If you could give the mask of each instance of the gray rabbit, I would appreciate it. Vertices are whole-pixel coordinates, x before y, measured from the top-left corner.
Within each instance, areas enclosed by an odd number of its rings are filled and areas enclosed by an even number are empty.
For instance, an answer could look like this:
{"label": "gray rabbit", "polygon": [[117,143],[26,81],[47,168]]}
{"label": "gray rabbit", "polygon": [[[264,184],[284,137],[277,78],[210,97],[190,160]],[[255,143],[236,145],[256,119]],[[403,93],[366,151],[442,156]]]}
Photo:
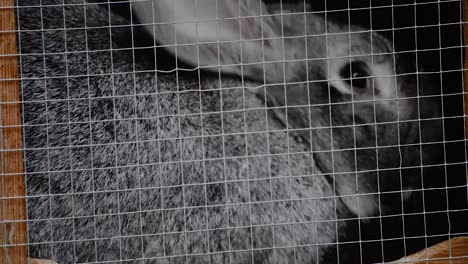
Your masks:
{"label": "gray rabbit", "polygon": [[[214,6],[208,1],[201,1],[207,23],[194,31],[194,23],[188,22],[180,27],[170,23],[158,23],[178,11],[182,19],[189,19],[194,1],[152,1],[131,3],[135,14],[154,39],[182,62],[205,69],[199,75],[173,71],[169,73],[154,72],[154,56],[137,56],[138,49],[127,43],[143,31],[127,25],[134,24],[109,12],[105,7],[76,0],[43,0],[39,9],[37,1],[21,0],[18,9],[20,66],[23,112],[30,256],[65,263],[316,263],[339,261],[324,259],[330,250],[335,250],[338,238],[347,235],[347,219],[366,218],[391,209],[392,205],[379,202],[380,185],[400,185],[410,191],[412,175],[402,175],[400,168],[419,161],[418,147],[397,146],[419,142],[416,103],[412,97],[416,92],[416,83],[408,76],[395,76],[400,70],[390,42],[378,34],[354,27],[341,26],[314,14],[275,15],[275,8],[267,9],[260,1],[255,8],[242,1],[220,1]],[[222,19],[220,24],[211,22],[213,6],[226,18],[246,16],[244,29],[236,28],[237,19]],[[253,40],[240,49],[238,38]],[[176,41],[187,45],[175,48],[170,45]],[[263,22],[253,16],[263,13]],[[215,40],[230,40],[225,45]],[[209,43],[194,46],[198,41]]]}

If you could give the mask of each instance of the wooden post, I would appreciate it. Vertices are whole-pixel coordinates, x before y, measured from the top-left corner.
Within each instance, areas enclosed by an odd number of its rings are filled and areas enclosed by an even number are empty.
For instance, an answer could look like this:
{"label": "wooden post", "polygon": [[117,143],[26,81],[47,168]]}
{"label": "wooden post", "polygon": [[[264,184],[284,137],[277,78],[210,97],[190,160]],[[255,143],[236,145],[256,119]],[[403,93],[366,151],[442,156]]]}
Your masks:
{"label": "wooden post", "polygon": [[1,167],[0,196],[1,200],[0,207],[0,264],[27,263],[27,231],[25,197],[25,188],[23,172],[23,162],[22,141],[21,125],[20,96],[18,74],[16,35],[16,25],[14,4],[15,0],[0,0],[0,97],[0,101],[1,105],[0,109],[1,123],[0,131],[1,148],[0,163]]}

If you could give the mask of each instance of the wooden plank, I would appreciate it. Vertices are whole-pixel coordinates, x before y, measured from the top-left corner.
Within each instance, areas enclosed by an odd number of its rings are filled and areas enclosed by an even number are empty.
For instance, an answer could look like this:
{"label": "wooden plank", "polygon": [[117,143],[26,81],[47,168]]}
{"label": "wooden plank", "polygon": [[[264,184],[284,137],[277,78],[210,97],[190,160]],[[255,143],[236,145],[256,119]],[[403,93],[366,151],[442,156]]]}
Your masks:
{"label": "wooden plank", "polygon": [[[2,246],[0,249],[0,263],[24,263],[27,256],[27,233],[25,195],[25,187],[23,174],[23,161],[21,123],[20,95],[19,88],[16,37],[15,29],[16,31],[14,0],[0,0],[0,99],[1,105],[0,109],[1,115],[1,150],[0,163],[1,167],[0,196],[2,199],[0,205],[0,241]],[[9,197],[20,197],[13,200]]]}
{"label": "wooden plank", "polygon": [[422,264],[464,264],[468,263],[468,237],[457,237],[459,238],[454,238],[435,245],[412,255],[393,262],[392,263]]}

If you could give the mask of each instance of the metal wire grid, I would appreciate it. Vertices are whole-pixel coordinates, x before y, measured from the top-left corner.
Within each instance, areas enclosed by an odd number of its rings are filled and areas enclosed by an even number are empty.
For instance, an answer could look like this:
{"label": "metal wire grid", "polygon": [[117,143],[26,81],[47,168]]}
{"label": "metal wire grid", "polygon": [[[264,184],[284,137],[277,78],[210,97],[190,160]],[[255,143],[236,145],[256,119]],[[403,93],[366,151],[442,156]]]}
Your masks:
{"label": "metal wire grid", "polygon": [[[167,254],[166,243],[162,242],[164,255],[156,257],[145,257],[145,252],[141,244],[141,257],[135,258],[126,258],[123,253],[124,247],[122,239],[129,238],[140,238],[142,242],[144,237],[153,235],[157,236],[161,235],[163,240],[168,235],[181,235],[185,236],[185,241],[190,233],[197,233],[204,230],[207,233],[222,230],[231,231],[237,229],[248,228],[250,232],[250,245],[252,245],[254,240],[253,228],[258,227],[271,227],[283,225],[290,225],[312,223],[331,223],[335,225],[337,240],[339,240],[338,236],[341,230],[338,230],[339,223],[345,221],[357,220],[359,225],[358,240],[327,243],[320,243],[297,245],[293,244],[285,246],[276,246],[273,238],[273,246],[265,248],[249,248],[241,250],[228,250],[223,253],[247,252],[250,254],[252,263],[254,260],[254,251],[260,252],[265,249],[273,249],[290,248],[294,250],[301,247],[314,246],[325,246],[329,245],[336,246],[336,262],[343,263],[347,261],[340,258],[340,254],[339,247],[348,244],[352,244],[358,242],[359,246],[361,262],[363,254],[362,242],[380,242],[382,259],[386,260],[383,243],[390,241],[403,239],[404,252],[407,252],[407,245],[406,240],[417,239],[424,239],[426,247],[429,245],[428,238],[440,236],[438,235],[431,235],[426,229],[426,214],[447,213],[447,218],[449,218],[449,212],[466,212],[467,208],[453,209],[449,209],[449,202],[447,197],[447,210],[439,210],[428,212],[423,211],[411,213],[404,212],[403,196],[407,193],[412,192],[421,192],[423,202],[425,201],[424,193],[430,191],[445,190],[448,198],[448,192],[452,189],[466,188],[466,184],[464,185],[449,186],[447,183],[448,168],[452,166],[459,166],[466,167],[467,154],[464,150],[465,155],[458,161],[447,161],[447,151],[445,145],[452,143],[462,143],[463,147],[466,138],[447,140],[445,128],[443,127],[443,141],[421,142],[422,134],[420,126],[419,130],[419,136],[420,142],[413,144],[402,144],[398,133],[397,144],[392,144],[380,146],[376,139],[375,145],[380,149],[391,148],[414,147],[419,149],[420,153],[420,160],[419,164],[404,166],[400,166],[397,168],[378,168],[367,170],[335,171],[333,167],[331,172],[319,172],[313,171],[312,174],[296,174],[291,171],[294,162],[291,161],[291,157],[312,153],[330,153],[332,161],[335,152],[348,151],[354,151],[374,149],[377,147],[356,147],[356,141],[355,128],[360,126],[377,125],[375,124],[356,124],[354,120],[352,125],[353,131],[354,147],[335,150],[332,145],[331,150],[310,150],[306,151],[292,150],[291,151],[288,140],[286,152],[274,153],[270,152],[270,137],[266,137],[268,152],[265,154],[251,154],[247,152],[248,146],[247,136],[252,135],[258,135],[266,133],[285,133],[289,139],[296,132],[308,132],[312,138],[313,130],[345,128],[349,128],[349,125],[334,125],[330,114],[330,125],[316,126],[310,123],[310,128],[305,129],[295,128],[270,129],[268,125],[268,111],[272,109],[290,109],[294,107],[290,106],[280,106],[264,107],[251,108],[247,107],[245,101],[242,109],[226,110],[221,107],[218,111],[205,112],[202,108],[202,101],[203,91],[207,89],[202,87],[201,81],[198,89],[179,90],[179,71],[190,70],[198,70],[198,76],[201,80],[200,70],[205,67],[196,67],[189,70],[179,66],[177,61],[174,69],[170,70],[163,70],[157,69],[143,70],[139,69],[135,66],[138,62],[135,57],[135,52],[141,49],[153,49],[170,48],[171,46],[158,45],[155,41],[153,45],[142,47],[136,47],[132,40],[132,47],[122,48],[113,48],[112,41],[112,30],[110,30],[109,49],[97,50],[92,50],[88,49],[88,31],[98,29],[109,29],[130,26],[131,37],[134,39],[134,32],[133,28],[141,25],[134,25],[131,13],[128,25],[114,25],[95,27],[91,27],[87,26],[86,15],[86,8],[84,8],[85,27],[68,28],[64,19],[63,28],[56,28],[52,29],[44,28],[43,22],[39,29],[22,29],[18,27],[19,39],[23,33],[34,32],[39,32],[42,36],[42,52],[37,52],[22,54],[20,45],[18,48],[18,56],[20,64],[20,81],[49,81],[53,79],[67,79],[67,97],[58,99],[50,99],[46,97],[41,99],[29,100],[23,100],[20,102],[23,106],[32,103],[36,103],[45,104],[46,112],[52,103],[65,103],[68,109],[67,114],[67,120],[59,122],[50,122],[47,117],[44,123],[30,124],[25,124],[21,125],[24,135],[27,135],[25,129],[33,129],[36,127],[49,127],[51,124],[61,126],[80,125],[78,124],[89,125],[89,131],[91,138],[91,143],[77,146],[70,145],[60,146],[54,146],[53,142],[49,142],[50,138],[47,128],[47,142],[45,147],[27,147],[26,138],[23,151],[46,151],[46,156],[44,158],[48,160],[48,167],[41,171],[25,171],[25,177],[37,177],[45,174],[49,181],[48,193],[28,195],[25,197],[9,197],[8,199],[26,198],[27,199],[39,199],[44,198],[49,201],[49,215],[44,218],[27,219],[27,223],[34,224],[40,222],[47,222],[52,230],[52,220],[74,220],[82,218],[82,216],[74,215],[59,217],[51,216],[54,210],[52,200],[55,198],[69,198],[74,199],[75,195],[91,195],[93,202],[93,214],[86,216],[92,218],[94,222],[94,238],[78,239],[74,237],[70,240],[53,241],[52,237],[49,241],[37,242],[28,241],[28,246],[66,244],[73,244],[72,248],[75,261],[79,261],[76,250],[76,242],[90,242],[94,249],[88,249],[95,252],[95,257],[94,261],[88,261],[94,263],[127,262],[137,260],[158,260],[179,257],[215,255],[224,251],[212,252],[209,250],[199,253],[171,254]],[[338,198],[355,197],[363,194],[336,195],[336,189],[331,195],[318,197],[295,198],[291,192],[288,201],[317,201],[330,199],[334,201],[335,219],[319,220],[312,220],[300,222],[287,222],[263,224],[254,224],[249,216],[249,224],[242,226],[229,226],[224,227],[208,228],[209,224],[207,219],[206,227],[201,230],[187,230],[187,224],[185,220],[182,231],[167,232],[163,226],[161,233],[146,234],[143,230],[143,221],[142,214],[155,212],[163,214],[172,212],[176,210],[182,210],[184,219],[187,219],[187,210],[194,209],[204,209],[207,216],[210,209],[223,207],[247,205],[249,209],[249,215],[252,215],[252,208],[256,205],[261,205],[270,204],[272,209],[275,202],[282,202],[283,200],[273,198],[272,189],[272,179],[291,181],[305,177],[318,177],[330,174],[337,175],[355,174],[358,182],[358,174],[369,172],[381,173],[387,171],[392,171],[400,169],[419,169],[423,175],[423,169],[437,168],[435,167],[444,167],[445,186],[439,187],[425,187],[423,181],[418,189],[405,190],[401,185],[399,190],[392,190],[388,191],[382,190],[380,185],[377,186],[377,191],[364,194],[379,196],[389,194],[399,194],[401,198],[401,213],[385,215],[382,215],[380,211],[378,216],[363,216],[349,217],[344,220],[339,218],[336,212]],[[203,174],[204,182],[200,183],[182,183],[163,186],[145,186],[141,182],[141,177],[137,177],[139,182],[134,188],[119,188],[99,190],[95,185],[97,177],[95,175],[103,171],[110,171],[114,169],[135,169],[138,175],[142,175],[144,169],[150,166],[157,166],[161,175],[161,166],[169,164],[189,164],[200,161],[203,165]],[[273,157],[281,157],[286,156],[286,161],[288,169],[288,175],[272,175],[270,169],[268,174],[265,178],[233,179],[221,179],[213,181],[207,181],[206,169],[205,164],[211,161],[223,161],[224,175],[229,167],[229,159],[233,158],[226,154],[224,147],[226,138],[230,136],[241,136],[244,135],[246,154],[235,158],[245,158],[248,165],[250,158],[266,158],[270,167],[274,161]],[[110,122],[114,123],[113,130],[115,140],[118,132],[115,123],[122,121],[138,121],[151,120],[155,118],[167,118],[173,117],[177,118],[179,127],[178,134],[172,137],[151,139],[138,139],[138,131],[136,134],[137,139],[128,141],[105,143],[98,143],[92,142],[93,135],[92,124]],[[215,158],[203,157],[196,159],[191,159],[168,161],[161,161],[161,148],[158,153],[159,161],[140,164],[140,152],[138,148],[140,143],[156,143],[159,147],[162,141],[174,140],[182,142],[183,140],[200,139],[202,143],[203,141],[210,136],[219,136],[223,142],[222,157]],[[51,157],[51,152],[58,150],[71,152],[73,148],[85,148],[106,147],[110,146],[116,148],[120,145],[125,145],[131,143],[135,143],[136,148],[134,150],[137,156],[137,163],[129,165],[119,165],[119,157],[115,153],[115,166],[97,167],[92,163],[94,159],[92,150],[89,152],[91,164],[91,168],[73,168],[70,163],[70,169],[61,169],[57,170],[50,167],[50,159],[55,157]],[[138,112],[137,96],[150,96],[175,95],[177,102],[180,102],[180,97],[185,93],[192,93],[198,92],[200,99],[200,108],[198,112],[190,113],[183,113],[180,108],[180,103],[176,113],[163,114],[155,116],[141,117],[116,118],[116,100],[121,99],[130,98],[134,100],[135,113]],[[181,130],[181,118],[193,116],[201,116],[201,124],[203,127],[203,115],[210,115],[217,114],[221,116],[236,113],[243,115],[245,120],[248,111],[263,111],[265,116],[265,122],[267,122],[266,130],[254,131],[249,131],[245,122],[243,131],[237,132],[224,133],[224,127],[223,118],[221,118],[221,133],[212,135],[184,136]],[[94,77],[109,77],[113,85],[115,76],[128,74],[132,75],[154,73],[156,80],[159,74],[164,73],[175,73],[177,86],[177,91],[159,91],[142,93],[137,90],[136,78],[133,78],[133,94],[129,94],[119,95],[115,93],[115,86],[111,94],[100,96],[92,96],[90,79]],[[48,76],[45,70],[43,76],[38,76],[30,77],[26,74],[22,72],[25,63],[23,59],[28,56],[38,56],[43,57],[44,69],[47,69],[45,57],[49,55],[62,55],[66,58],[76,54],[86,54],[87,70],[85,74],[69,75],[68,64],[65,62],[65,68],[66,76]],[[191,187],[195,187],[199,186],[203,188],[205,197],[205,204],[197,206],[190,206],[183,203],[182,207],[170,208],[165,208],[162,204],[160,208],[152,209],[143,209],[142,204],[143,200],[142,196],[142,192],[147,191],[159,191],[161,196],[164,194],[164,189],[181,188],[185,193],[185,187]],[[423,219],[424,235],[416,236],[407,236],[403,233],[401,237],[387,238],[383,236],[384,232],[382,223],[386,218],[412,216],[413,215],[424,215]],[[64,193],[51,193],[51,186],[52,174],[71,173],[78,173],[81,172],[87,172],[91,173],[92,188],[88,191],[81,191],[77,192],[73,190],[68,191]],[[64,42],[64,52],[47,52],[47,47],[45,45],[45,34],[49,33],[58,33],[63,30],[65,40],[70,30],[84,30],[86,37],[86,51],[69,51],[67,47],[67,41]],[[69,85],[69,79],[84,77],[87,82],[88,92],[88,97],[84,99],[88,102],[89,115],[88,120],[82,121],[71,121],[70,114],[70,104],[76,100],[70,96]],[[110,237],[99,237],[97,230],[98,223],[96,222],[98,217],[118,217],[119,233],[122,229],[122,217],[137,214],[139,218],[139,228],[140,234],[128,235],[120,233]],[[247,184],[247,187],[250,191],[250,184],[261,183],[266,181],[270,184],[270,201],[253,201],[249,194],[248,201],[244,202],[228,202],[228,195],[227,186],[232,183]],[[65,19],[65,8],[68,6],[90,6],[95,4],[72,2],[74,3],[50,4],[43,0],[34,5],[28,4],[24,5],[21,0],[16,7],[19,26],[21,19],[28,19],[21,16],[21,9],[40,9],[41,19],[42,22],[42,9],[46,7],[58,7],[63,9],[63,15]],[[111,61],[111,73],[91,73],[89,65],[93,53],[105,52],[110,50]],[[113,118],[98,120],[93,120],[91,111],[92,107],[92,100],[99,100],[101,99],[110,99],[113,103]],[[118,240],[119,255],[116,259],[106,260],[100,260],[98,256],[99,248],[99,241],[105,240],[110,238]],[[132,70],[121,72],[114,72],[113,57],[114,51],[130,51],[132,54]],[[96,204],[96,197],[100,194],[117,195],[117,212],[105,213],[97,213]],[[207,188],[207,183],[225,185],[225,195],[226,202],[221,205],[212,205],[208,204]],[[424,146],[436,145],[434,144],[443,144],[443,155],[444,159],[432,164],[424,164],[422,155]],[[380,221],[380,239],[362,239],[361,234],[366,226],[361,226],[362,220],[371,220],[374,219]],[[138,211],[130,212],[121,211],[121,198],[125,193],[135,191],[138,193]],[[391,121],[387,122],[379,122],[379,125],[387,125],[404,123],[409,122],[418,122],[438,120],[459,119],[465,117],[462,113],[447,117],[442,113],[442,117],[430,118],[426,117],[422,118],[419,114],[417,119]],[[223,91],[236,91],[242,88],[242,95],[243,101],[246,97],[245,88],[246,83],[242,79],[242,85],[238,87],[215,87],[207,91],[213,92],[219,92],[222,102]],[[301,84],[309,85],[315,82],[322,82],[325,80],[310,80],[308,75],[305,81],[282,83],[263,83],[258,87],[266,87],[278,85]],[[336,105],[349,104],[349,102],[334,102],[330,96],[328,103],[324,103],[318,104],[309,102],[309,106],[314,107],[332,107]],[[409,100],[414,99],[418,101],[418,114],[419,112],[419,101],[428,98],[441,97],[441,94],[430,95],[420,95],[419,90],[416,95],[403,98]],[[460,69],[446,70],[439,70],[441,71],[418,72],[418,74],[441,74],[451,72],[459,72],[461,76],[464,72]],[[395,8],[401,6],[414,6],[417,4],[396,4],[392,3],[392,5],[366,8],[361,8],[362,11],[368,9],[371,13],[374,8],[381,8],[386,7]],[[304,12],[298,12],[293,14],[299,15],[321,13],[327,20],[328,11],[322,12],[309,11],[305,9],[306,4],[304,0]],[[456,22],[442,23],[439,20],[438,27],[454,25],[459,25],[462,31],[463,21]],[[381,99],[361,100],[362,101],[351,99],[354,112],[354,104],[367,102],[378,103]],[[461,40],[459,46],[455,46],[442,48],[442,44],[438,49],[426,49],[434,51],[437,50],[441,51],[445,49],[459,49],[463,48]],[[397,51],[391,55],[398,55],[417,51],[419,50],[412,50],[408,51]],[[461,90],[450,94],[452,96],[461,96],[465,93]],[[319,60],[329,60],[329,56],[324,58],[306,59],[302,61]],[[283,55],[284,60],[276,61],[280,63],[287,62],[296,62],[299,60],[287,60]],[[128,3],[126,0],[121,2],[103,3],[109,7],[116,3]],[[424,26],[409,27],[399,28],[398,29],[404,29],[423,28]],[[467,233],[451,233],[446,235],[454,236]],[[53,246],[50,247],[51,259],[54,255]],[[399,78],[406,74],[385,77]],[[437,2],[429,2],[427,3],[418,3],[418,5],[439,3]],[[241,67],[248,66],[250,63],[241,63]],[[210,65],[205,68],[219,67],[219,65]],[[461,5],[461,1],[454,1],[450,0],[445,2],[455,2]],[[2,177],[13,176],[10,174],[2,174]],[[184,251],[187,252],[187,244],[184,244]],[[283,35],[277,38],[281,39],[288,38]],[[377,54],[372,52],[366,55],[372,56]],[[207,258],[210,263],[215,262],[211,258]],[[231,255],[230,262],[234,263],[235,261]],[[439,44],[441,39],[441,34],[439,28]],[[228,244],[231,245],[230,236],[228,236]],[[221,74],[218,74],[219,81],[221,84]],[[441,54],[439,59],[441,64],[443,59]],[[403,182],[400,170],[400,183]],[[416,20],[417,14],[415,8],[414,16]],[[376,114],[374,110],[374,120],[377,120]],[[47,84],[45,84],[45,93],[47,93]],[[73,181],[70,177],[70,184],[73,185]],[[417,44],[418,39],[415,35],[415,41]],[[460,58],[461,64],[463,64],[463,58]],[[325,32],[325,36],[332,34]],[[441,79],[441,93],[443,84]],[[133,1],[133,3],[140,2],[145,1]],[[109,12],[109,21],[111,20],[111,16]],[[392,30],[397,30],[393,25]],[[351,16],[349,10],[347,16]],[[259,16],[267,16],[264,13]],[[225,214],[229,219],[229,213]],[[183,21],[177,21],[173,23],[178,23]],[[395,42],[393,41],[393,47],[395,47]],[[442,99],[442,109],[445,109],[443,105]],[[357,166],[357,160],[355,157],[355,162]],[[281,7],[281,13],[283,13],[282,6]],[[23,109],[23,113],[28,110]],[[164,201],[163,196],[160,201]],[[426,208],[425,203],[422,208]],[[214,44],[212,43],[202,43],[205,44]],[[210,243],[209,239],[205,242]],[[309,107],[309,116],[311,111]],[[405,222],[406,221],[402,221],[403,226]],[[75,229],[75,223],[72,228]],[[412,227],[403,227],[404,229]],[[393,19],[391,24],[394,25]],[[69,137],[71,136],[68,129]],[[372,27],[372,19],[370,22]],[[204,147],[203,143],[200,147]],[[181,166],[183,174],[183,166]],[[19,41],[21,45],[21,38]],[[273,232],[276,230],[272,228]]]}

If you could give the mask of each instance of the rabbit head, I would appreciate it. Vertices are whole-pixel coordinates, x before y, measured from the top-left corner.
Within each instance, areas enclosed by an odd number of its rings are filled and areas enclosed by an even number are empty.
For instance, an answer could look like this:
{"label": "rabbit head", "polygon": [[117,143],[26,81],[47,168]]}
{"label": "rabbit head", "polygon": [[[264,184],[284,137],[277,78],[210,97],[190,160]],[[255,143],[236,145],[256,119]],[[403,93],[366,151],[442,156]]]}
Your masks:
{"label": "rabbit head", "polygon": [[[308,13],[286,13],[280,5],[280,10],[269,10],[260,0],[252,5],[252,1],[180,0],[157,0],[144,3],[133,2],[133,11],[156,40],[181,60],[208,71],[237,75],[257,87],[256,94],[273,107],[274,114],[289,129],[294,129],[300,139],[308,142],[314,152],[314,159],[319,173],[330,174],[330,181],[335,184],[338,195],[377,193],[379,182],[391,185],[400,184],[400,180],[379,179],[378,170],[386,169],[397,175],[401,173],[398,169],[412,159],[414,152],[398,146],[404,143],[417,143],[417,125],[408,121],[415,117],[416,109],[414,100],[403,99],[414,93],[416,86],[413,79],[398,76],[398,58],[393,52],[392,43],[379,34],[359,27],[338,24],[319,15]],[[380,208],[375,194],[352,199],[344,196],[343,200],[352,212],[359,215],[372,215]]]}

